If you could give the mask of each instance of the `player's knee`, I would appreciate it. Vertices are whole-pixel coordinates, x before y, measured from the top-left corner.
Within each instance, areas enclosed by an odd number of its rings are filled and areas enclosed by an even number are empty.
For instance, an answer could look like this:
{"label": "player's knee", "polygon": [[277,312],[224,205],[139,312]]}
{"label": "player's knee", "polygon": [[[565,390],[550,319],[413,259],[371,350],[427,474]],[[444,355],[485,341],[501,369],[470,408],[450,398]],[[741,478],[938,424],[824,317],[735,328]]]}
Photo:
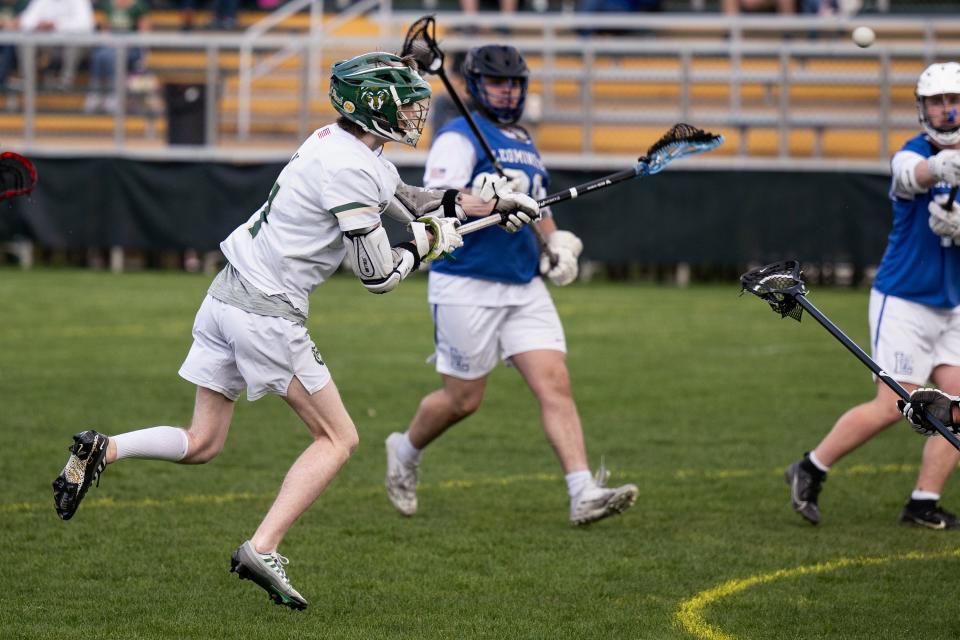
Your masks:
{"label": "player's knee", "polygon": [[204,443],[198,446],[194,446],[192,442],[186,457],[182,461],[191,464],[204,464],[214,459],[222,449],[222,447],[212,443]]}
{"label": "player's knee", "polygon": [[341,445],[347,453],[348,457],[353,455],[357,449],[360,441],[358,433],[356,429],[352,428],[349,433],[345,434],[342,439]]}
{"label": "player's knee", "polygon": [[462,392],[464,393],[451,394],[450,399],[452,407],[457,419],[462,419],[471,415],[479,409],[483,399],[483,390],[475,391]]}
{"label": "player's knee", "polygon": [[537,379],[535,390],[542,400],[565,400],[572,397],[572,392],[571,383],[568,371],[565,367],[558,367],[551,370],[545,375]]}
{"label": "player's knee", "polygon": [[896,404],[896,401],[888,398],[882,397],[874,400],[871,407],[877,422],[881,422],[888,426],[893,424],[903,418]]}
{"label": "player's knee", "polygon": [[355,452],[359,445],[359,436],[356,428],[352,423],[346,426],[342,426],[336,429],[324,430],[318,432],[315,438],[317,440],[326,439],[331,443],[337,451],[341,452],[344,460],[348,458]]}

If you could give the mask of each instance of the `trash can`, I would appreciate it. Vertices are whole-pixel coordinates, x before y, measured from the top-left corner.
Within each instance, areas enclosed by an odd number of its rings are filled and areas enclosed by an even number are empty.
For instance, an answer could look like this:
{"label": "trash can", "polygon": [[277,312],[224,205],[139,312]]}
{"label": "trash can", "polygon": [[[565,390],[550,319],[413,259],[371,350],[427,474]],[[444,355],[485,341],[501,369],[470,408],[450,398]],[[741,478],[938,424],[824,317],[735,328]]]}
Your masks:
{"label": "trash can", "polygon": [[206,142],[206,127],[205,110],[207,97],[205,84],[195,83],[166,83],[164,87],[164,96],[167,115],[167,140],[170,145],[180,144],[201,145]]}

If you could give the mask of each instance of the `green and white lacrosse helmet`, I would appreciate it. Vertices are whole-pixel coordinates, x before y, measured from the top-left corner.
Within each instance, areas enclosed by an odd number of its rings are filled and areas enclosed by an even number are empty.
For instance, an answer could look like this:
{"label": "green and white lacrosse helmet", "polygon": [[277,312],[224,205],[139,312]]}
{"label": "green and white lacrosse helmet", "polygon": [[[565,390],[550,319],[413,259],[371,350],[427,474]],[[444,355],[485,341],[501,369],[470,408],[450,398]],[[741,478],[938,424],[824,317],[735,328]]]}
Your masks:
{"label": "green and white lacrosse helmet", "polygon": [[398,56],[383,52],[374,52],[360,55],[337,63],[333,66],[329,93],[332,104],[339,113],[368,132],[383,138],[400,142],[415,147],[426,123],[431,93],[430,85]]}

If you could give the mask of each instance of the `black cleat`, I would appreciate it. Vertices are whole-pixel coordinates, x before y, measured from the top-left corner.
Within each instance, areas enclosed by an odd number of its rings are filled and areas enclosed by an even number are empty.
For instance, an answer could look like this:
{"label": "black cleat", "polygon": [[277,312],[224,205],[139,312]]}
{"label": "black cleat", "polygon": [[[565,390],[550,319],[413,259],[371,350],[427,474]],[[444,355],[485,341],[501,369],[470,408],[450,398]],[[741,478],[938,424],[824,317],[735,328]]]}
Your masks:
{"label": "black cleat", "polygon": [[935,500],[915,500],[911,499],[906,504],[899,517],[899,523],[915,525],[937,530],[953,529],[960,528],[960,524],[955,514],[949,512],[940,507]]}
{"label": "black cleat", "polygon": [[820,522],[820,513],[817,501],[825,477],[817,477],[802,467],[803,459],[790,465],[785,471],[784,475],[786,483],[790,486],[792,508],[811,524],[816,525]]}
{"label": "black cleat", "polygon": [[241,579],[251,580],[266,591],[272,601],[276,604],[286,606],[296,610],[305,610],[309,604],[304,597],[291,585],[283,567],[290,561],[277,553],[267,554],[262,554],[256,551],[250,541],[246,541],[235,550],[231,558],[231,572],[237,573]]}
{"label": "black cleat", "polygon": [[73,435],[74,443],[69,449],[71,454],[63,470],[53,483],[56,512],[63,521],[72,518],[91,484],[95,481],[99,484],[99,477],[106,465],[106,455],[109,438],[92,429]]}

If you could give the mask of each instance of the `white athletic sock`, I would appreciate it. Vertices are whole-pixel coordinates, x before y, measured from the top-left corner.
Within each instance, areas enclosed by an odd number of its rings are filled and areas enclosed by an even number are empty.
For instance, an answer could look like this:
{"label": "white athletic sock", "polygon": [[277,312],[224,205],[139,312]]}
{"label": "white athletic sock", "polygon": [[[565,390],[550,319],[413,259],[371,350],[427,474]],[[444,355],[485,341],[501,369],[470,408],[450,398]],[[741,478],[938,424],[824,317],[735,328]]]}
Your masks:
{"label": "white athletic sock", "polygon": [[414,447],[409,438],[409,432],[403,433],[403,438],[399,446],[397,453],[400,461],[406,464],[418,465],[420,461],[422,450]]}
{"label": "white athletic sock", "polygon": [[941,497],[940,493],[929,492],[931,491],[914,490],[911,495],[911,500],[931,500],[938,501]]}
{"label": "white athletic sock", "polygon": [[582,490],[593,483],[593,477],[588,469],[569,473],[564,476],[567,483],[569,496],[572,498],[576,497]]}
{"label": "white athletic sock", "polygon": [[180,428],[168,426],[155,426],[110,437],[116,443],[117,460],[128,458],[142,458],[175,461],[180,461],[186,456],[189,442],[186,432]]}
{"label": "white athletic sock", "polygon": [[830,470],[830,466],[823,464],[816,456],[814,451],[811,451],[808,456],[811,463],[817,468],[822,471],[826,473]]}

